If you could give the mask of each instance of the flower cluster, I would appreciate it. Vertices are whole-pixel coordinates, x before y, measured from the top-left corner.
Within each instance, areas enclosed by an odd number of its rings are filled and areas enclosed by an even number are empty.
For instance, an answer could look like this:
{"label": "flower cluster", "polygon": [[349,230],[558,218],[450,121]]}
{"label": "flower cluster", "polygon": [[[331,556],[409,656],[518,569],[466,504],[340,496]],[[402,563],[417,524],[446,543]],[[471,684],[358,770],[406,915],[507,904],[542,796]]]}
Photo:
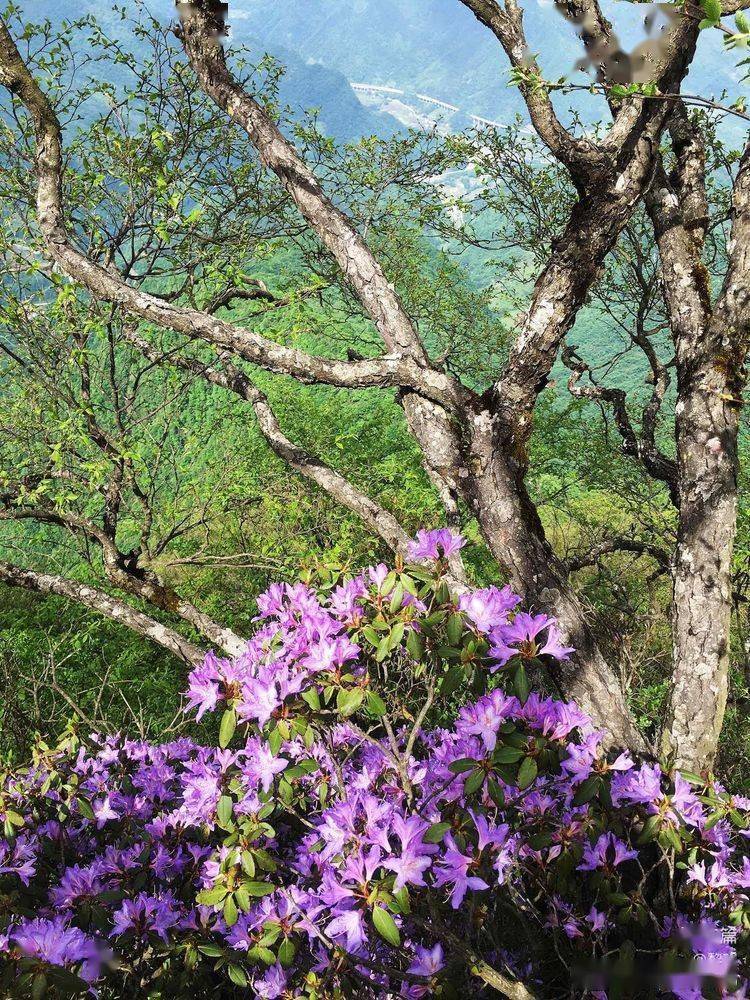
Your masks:
{"label": "flower cluster", "polygon": [[[654,761],[637,762],[626,752],[611,751],[578,706],[517,685],[518,669],[569,654],[552,619],[518,610],[519,600],[508,588],[477,590],[453,601],[442,574],[463,540],[441,531],[420,534],[411,555],[430,564],[379,566],[333,588],[275,585],[259,599],[258,630],[233,662],[210,656],[190,674],[186,706],[197,717],[221,709],[220,746],[203,746],[187,738],[158,746],[124,737],[70,734],[56,750],[40,745],[30,766],[5,777],[0,787],[0,899],[0,989],[11,995],[79,995],[92,987],[106,996],[149,995],[233,996],[236,989],[262,998],[351,996],[490,996],[500,980],[521,980],[532,996],[579,988],[605,997],[612,977],[651,976],[655,989],[698,998],[705,983],[718,995],[730,995],[742,982],[750,921],[750,802],[697,775],[666,774]],[[576,986],[568,970],[586,967],[589,980]]]}

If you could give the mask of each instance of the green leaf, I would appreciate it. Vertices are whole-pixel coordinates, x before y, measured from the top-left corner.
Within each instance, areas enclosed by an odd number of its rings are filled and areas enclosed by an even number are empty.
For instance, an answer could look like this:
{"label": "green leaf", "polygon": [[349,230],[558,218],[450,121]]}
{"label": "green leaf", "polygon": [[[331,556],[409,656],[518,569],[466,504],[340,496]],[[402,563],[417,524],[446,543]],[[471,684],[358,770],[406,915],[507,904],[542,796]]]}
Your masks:
{"label": "green leaf", "polygon": [[393,918],[384,908],[377,906],[373,910],[373,923],[380,936],[390,944],[395,947],[400,946],[400,934]]}
{"label": "green leaf", "polygon": [[597,775],[592,775],[581,783],[573,799],[573,806],[579,806],[589,802],[596,796],[599,791],[601,784],[601,778]]}
{"label": "green leaf", "polygon": [[337,709],[340,714],[346,717],[350,716],[355,713],[362,703],[364,699],[364,692],[360,687],[350,690],[341,689],[337,696]]}
{"label": "green leaf", "polygon": [[229,927],[233,926],[237,921],[239,913],[233,895],[231,894],[225,898],[223,909],[223,916],[224,920]]}
{"label": "green leaf", "polygon": [[465,672],[463,666],[459,664],[453,664],[443,677],[440,686],[440,691],[443,696],[448,697],[456,691],[465,680]]}
{"label": "green leaf", "polygon": [[424,843],[432,844],[436,844],[441,842],[444,836],[451,828],[451,824],[444,822],[438,822],[431,825],[424,833],[422,839]]}
{"label": "green leaf", "polygon": [[715,23],[720,21],[722,12],[721,5],[721,0],[701,0],[701,6],[706,15],[706,19]]}
{"label": "green leaf", "polygon": [[488,791],[493,801],[498,808],[503,808],[505,804],[505,796],[503,791],[498,782],[490,778],[488,781]]}
{"label": "green leaf", "polygon": [[296,952],[296,947],[293,941],[286,937],[281,943],[278,950],[278,960],[283,967],[290,967],[294,960]]}
{"label": "green leaf", "polygon": [[747,822],[744,816],[736,810],[732,809],[729,813],[729,816],[733,824],[740,829],[744,830],[747,826]]}
{"label": "green leaf", "polygon": [[224,886],[220,885],[203,891],[197,894],[196,900],[199,904],[209,906],[214,906],[220,903],[225,899],[228,890]]}
{"label": "green leaf", "polygon": [[447,622],[446,628],[446,632],[449,644],[454,647],[459,646],[464,630],[464,619],[462,614],[457,612],[450,615]]}
{"label": "green leaf", "polygon": [[235,890],[234,895],[235,901],[239,909],[243,912],[248,912],[252,904],[250,895],[244,885],[241,885]]}
{"label": "green leaf", "polygon": [[39,972],[33,977],[32,990],[32,1000],[41,1000],[47,993],[47,989],[48,985],[47,978],[44,972]]}
{"label": "green leaf", "polygon": [[403,639],[405,631],[405,626],[404,622],[397,622],[392,629],[388,640],[389,646],[389,651],[400,645]]}
{"label": "green leaf", "polygon": [[386,634],[380,641],[377,648],[375,658],[377,662],[382,662],[388,655],[390,651],[390,634]]}
{"label": "green leaf", "polygon": [[254,848],[254,855],[257,863],[264,871],[273,872],[277,870],[277,864],[267,850],[260,848]]}
{"label": "green leaf", "polygon": [[554,841],[552,834],[548,832],[541,832],[529,838],[528,844],[533,848],[536,852],[552,845]]}
{"label": "green leaf", "polygon": [[520,766],[516,783],[519,789],[525,789],[534,781],[538,773],[538,766],[536,760],[528,756]]}
{"label": "green leaf", "polygon": [[463,758],[452,762],[448,767],[453,774],[460,774],[466,772],[475,768],[478,762],[475,760],[468,758]]}
{"label": "green leaf", "polygon": [[220,797],[217,807],[217,817],[221,826],[226,828],[231,822],[233,810],[233,801],[231,797],[227,795],[224,795]]}
{"label": "green leaf", "polygon": [[233,708],[225,711],[222,717],[219,734],[219,742],[222,749],[226,748],[229,744],[234,734],[236,727],[236,713]]}
{"label": "green leaf", "polygon": [[525,666],[522,664],[515,670],[514,681],[514,688],[516,695],[521,703],[525,703],[529,696],[530,688],[527,673]]}
{"label": "green leaf", "polygon": [[641,844],[647,843],[655,839],[661,819],[660,815],[653,815],[647,819],[639,836],[637,842]]}
{"label": "green leaf", "polygon": [[400,914],[409,914],[411,911],[409,895],[407,886],[403,886],[402,888],[393,894],[395,903],[392,907],[392,909]]}
{"label": "green leaf", "polygon": [[[88,820],[93,821],[95,817],[93,810],[89,802],[85,799],[80,797],[77,799],[78,811]],[[11,823],[18,825],[10,814],[7,815]],[[23,821],[22,823],[19,825],[23,825]]]}
{"label": "green leaf", "polygon": [[268,948],[260,946],[254,946],[248,953],[248,957],[253,961],[260,961],[268,965],[273,965],[276,961],[276,957],[273,951]]}
{"label": "green leaf", "polygon": [[275,891],[276,886],[270,883],[254,881],[244,882],[244,889],[253,897],[261,897],[269,894]]}
{"label": "green leaf", "polygon": [[407,650],[410,656],[418,662],[422,660],[425,651],[423,635],[412,627],[407,634],[406,645]]}
{"label": "green leaf", "polygon": [[660,831],[658,839],[662,847],[666,849],[671,847],[679,853],[682,849],[682,841],[679,834],[675,828],[668,825]]}
{"label": "green leaf", "polygon": [[234,984],[240,987],[247,987],[248,983],[247,977],[243,969],[239,966],[235,964],[229,964],[227,968],[227,972],[230,979]]}
{"label": "green leaf", "polygon": [[269,735],[268,740],[269,749],[274,756],[278,755],[281,748],[282,740],[282,734],[277,726]]}
{"label": "green leaf", "polygon": [[399,582],[395,586],[391,596],[391,599],[389,608],[391,613],[394,614],[401,608],[403,602],[404,592],[403,584]]}
{"label": "green leaf", "polygon": [[219,946],[212,944],[199,944],[197,947],[200,952],[208,957],[220,957],[224,954],[224,950]]}
{"label": "green leaf", "polygon": [[510,746],[501,746],[494,751],[493,756],[493,761],[499,764],[510,763],[514,763],[520,760],[525,755],[522,749]]}
{"label": "green leaf", "polygon": [[241,863],[243,871],[252,879],[256,871],[256,867],[254,859],[252,855],[249,851],[243,851],[241,855]]}
{"label": "green leaf", "polygon": [[473,794],[481,788],[484,782],[485,777],[485,773],[483,769],[477,769],[469,775],[464,784],[464,794],[468,796]]}
{"label": "green leaf", "polygon": [[321,707],[319,695],[316,688],[312,688],[301,693],[301,698],[315,711],[319,711]]}
{"label": "green leaf", "polygon": [[367,711],[372,715],[376,717],[381,717],[387,713],[387,707],[381,696],[371,690],[367,695]]}
{"label": "green leaf", "polygon": [[698,774],[693,772],[680,770],[679,775],[685,780],[692,784],[701,786],[705,785],[705,779]]}
{"label": "green leaf", "polygon": [[722,818],[724,814],[720,811],[714,811],[708,818],[705,822],[703,826],[703,830],[706,831],[711,830]]}

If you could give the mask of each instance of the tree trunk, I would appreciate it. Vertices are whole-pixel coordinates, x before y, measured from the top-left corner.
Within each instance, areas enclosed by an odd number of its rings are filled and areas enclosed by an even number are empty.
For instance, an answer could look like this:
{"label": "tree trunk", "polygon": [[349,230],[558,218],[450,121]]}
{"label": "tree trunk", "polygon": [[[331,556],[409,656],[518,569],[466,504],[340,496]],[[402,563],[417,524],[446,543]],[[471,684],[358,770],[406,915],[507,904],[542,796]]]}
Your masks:
{"label": "tree trunk", "polygon": [[661,747],[663,755],[674,766],[698,772],[713,768],[727,700],[732,597],[731,564],[736,525],[739,408],[745,380],[743,361],[747,346],[749,293],[746,280],[750,265],[750,182],[747,149],[742,159],[733,197],[734,216],[726,280],[712,312],[709,275],[701,256],[707,213],[704,180],[704,150],[683,112],[677,109],[671,132],[678,163],[669,179],[658,163],[652,188],[645,201],[654,225],[662,267],[662,280],[676,352],[678,383],[675,428],[677,455],[678,536],[674,559],[672,617],[673,671]]}
{"label": "tree trunk", "polygon": [[674,766],[696,771],[713,767],[728,693],[729,643],[731,608],[731,563],[736,521],[737,485],[737,442],[739,411],[720,358],[684,379],[676,409],[680,505],[677,547],[675,552],[672,620],[673,638],[673,674],[661,751]]}
{"label": "tree trunk", "polygon": [[647,743],[635,724],[618,677],[599,650],[582,606],[569,581],[567,569],[553,552],[535,508],[526,490],[521,469],[505,448],[496,442],[495,421],[488,412],[482,412],[475,417],[472,445],[474,474],[469,485],[469,496],[485,538],[494,556],[509,573],[512,584],[533,608],[555,616],[568,644],[576,648],[569,661],[557,664],[553,669],[553,677],[557,684],[589,714],[596,726],[607,731],[611,744],[626,746],[640,753],[648,751]]}

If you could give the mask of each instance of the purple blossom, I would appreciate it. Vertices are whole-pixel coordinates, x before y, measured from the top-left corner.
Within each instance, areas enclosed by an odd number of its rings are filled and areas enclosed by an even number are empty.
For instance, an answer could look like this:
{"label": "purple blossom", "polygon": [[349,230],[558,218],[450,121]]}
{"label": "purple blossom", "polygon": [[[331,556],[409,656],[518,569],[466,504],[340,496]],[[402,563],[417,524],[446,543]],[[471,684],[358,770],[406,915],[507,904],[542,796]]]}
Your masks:
{"label": "purple blossom", "polygon": [[278,963],[268,969],[264,975],[256,978],[253,982],[253,986],[256,996],[264,1000],[277,1000],[284,995],[287,988],[287,975],[282,967]]}
{"label": "purple blossom", "polygon": [[355,952],[362,946],[366,939],[366,928],[362,912],[357,909],[349,909],[339,914],[327,925],[326,930],[329,936],[336,941],[343,941],[343,947],[350,952]]}
{"label": "purple blossom", "polygon": [[21,835],[11,842],[0,840],[0,875],[7,874],[16,875],[27,887],[36,873],[37,859],[36,847],[32,839],[26,835]]}
{"label": "purple blossom", "polygon": [[520,597],[512,592],[511,588],[507,585],[501,589],[493,586],[483,590],[471,591],[459,597],[458,607],[474,624],[480,632],[489,633],[492,628],[506,623],[509,611],[513,610],[520,601]]}
{"label": "purple blossom", "polygon": [[455,533],[449,529],[438,529],[433,531],[419,530],[415,539],[409,544],[409,557],[415,560],[438,560],[441,556],[447,559],[459,551],[466,543],[464,538],[459,534]]}
{"label": "purple blossom", "polygon": [[69,924],[65,916],[58,916],[51,919],[40,918],[22,921],[14,926],[9,935],[10,939],[23,955],[52,965],[76,970],[81,977],[88,982],[94,982],[99,976],[101,965],[106,955],[104,949],[92,938],[76,927]]}
{"label": "purple blossom", "polygon": [[475,704],[467,706],[461,709],[456,726],[457,733],[465,736],[476,735],[481,738],[487,751],[491,752],[495,749],[499,729],[519,706],[518,700],[514,697],[505,695],[501,690],[497,689],[488,695],[479,699]]}
{"label": "purple blossom", "polygon": [[452,907],[457,910],[469,889],[476,891],[490,888],[480,876],[470,874],[475,862],[471,856],[465,855],[461,852],[451,834],[447,834],[445,838],[446,849],[442,855],[439,863],[435,869],[435,886],[452,885],[450,898]]}
{"label": "purple blossom", "polygon": [[[415,957],[407,969],[409,973],[434,979],[444,967],[445,963],[442,945],[438,943],[432,948],[425,948],[419,945],[415,945]],[[413,1000],[417,1000],[430,994],[432,988],[427,984],[404,984],[402,994]]]}
{"label": "purple blossom", "polygon": [[554,619],[544,614],[531,615],[525,612],[517,612],[510,623],[502,624],[493,629],[490,634],[491,644],[489,656],[495,662],[491,670],[496,671],[516,656],[529,661],[541,655],[548,655],[560,660],[565,660],[574,648],[562,646],[562,637]]}
{"label": "purple blossom", "polygon": [[257,738],[249,739],[242,756],[241,770],[244,777],[250,784],[259,784],[264,792],[268,792],[276,776],[284,771],[289,765],[289,761],[282,757],[274,756],[269,747]]}
{"label": "purple blossom", "polygon": [[402,853],[400,857],[389,859],[383,862],[383,866],[396,873],[394,888],[396,892],[408,884],[419,886],[425,886],[424,874],[432,863],[432,855],[438,851],[437,845],[424,844],[421,837],[429,827],[428,823],[415,815],[405,819],[398,814],[393,817],[391,824],[392,830],[401,842]]}
{"label": "purple blossom", "polygon": [[143,937],[153,932],[166,942],[168,930],[176,926],[179,921],[179,913],[175,910],[175,900],[169,895],[160,898],[140,893],[133,899],[124,900],[121,906],[113,914],[112,938],[131,932],[137,937]]}
{"label": "purple blossom", "polygon": [[578,867],[578,871],[590,871],[601,869],[612,871],[621,864],[638,856],[637,851],[631,849],[611,832],[606,832],[599,836],[594,845],[588,844],[584,847],[583,860]]}

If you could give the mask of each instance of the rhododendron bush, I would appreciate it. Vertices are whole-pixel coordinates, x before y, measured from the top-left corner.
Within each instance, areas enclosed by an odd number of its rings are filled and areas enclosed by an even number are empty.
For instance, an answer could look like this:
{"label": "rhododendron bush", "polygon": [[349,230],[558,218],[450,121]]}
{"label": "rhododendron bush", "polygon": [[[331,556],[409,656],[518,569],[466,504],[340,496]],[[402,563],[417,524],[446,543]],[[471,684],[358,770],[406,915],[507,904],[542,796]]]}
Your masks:
{"label": "rhododendron bush", "polygon": [[451,594],[449,560],[462,539],[445,531],[419,534],[410,561],[316,589],[311,584],[274,585],[259,600],[258,629],[234,662],[210,656],[190,674],[186,709],[198,718],[219,712],[219,746],[204,746],[187,738],[157,746],[119,736],[68,736],[57,749],[39,745],[30,767],[5,776],[0,792],[0,942],[2,995],[136,997],[140,996],[383,997],[743,995],[750,909],[749,802],[699,775],[664,773],[658,763],[612,749],[576,706],[530,688],[531,680],[544,691],[544,664],[569,653],[553,619],[519,610],[519,599],[506,587]]}

